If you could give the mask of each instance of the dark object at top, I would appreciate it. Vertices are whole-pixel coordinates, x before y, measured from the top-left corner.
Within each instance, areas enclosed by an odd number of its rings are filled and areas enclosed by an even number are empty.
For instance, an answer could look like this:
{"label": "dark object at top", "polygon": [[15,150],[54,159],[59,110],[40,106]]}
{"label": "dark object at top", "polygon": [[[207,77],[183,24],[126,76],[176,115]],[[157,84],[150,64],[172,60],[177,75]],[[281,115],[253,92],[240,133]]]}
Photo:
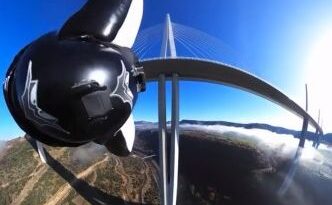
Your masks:
{"label": "dark object at top", "polygon": [[60,39],[81,37],[90,38],[103,42],[111,42],[115,39],[116,35],[123,23],[125,19],[131,4],[131,0],[89,0],[84,6],[84,7],[75,14],[68,20],[60,31],[59,34]]}

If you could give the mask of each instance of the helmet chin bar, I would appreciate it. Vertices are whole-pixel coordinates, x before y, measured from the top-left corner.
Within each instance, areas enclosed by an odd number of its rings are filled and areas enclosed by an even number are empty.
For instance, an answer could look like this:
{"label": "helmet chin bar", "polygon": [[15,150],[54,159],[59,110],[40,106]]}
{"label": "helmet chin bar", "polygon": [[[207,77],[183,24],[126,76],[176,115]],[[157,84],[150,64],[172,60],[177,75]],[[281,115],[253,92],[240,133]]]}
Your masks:
{"label": "helmet chin bar", "polygon": [[36,140],[37,150],[39,155],[42,162],[42,163],[47,164],[47,159],[46,157],[44,148],[42,143]]}
{"label": "helmet chin bar", "polygon": [[135,137],[135,128],[134,119],[132,115],[133,114],[131,114],[120,130],[116,132],[114,136],[108,141],[105,144],[106,148],[112,153],[118,156],[128,156],[132,151],[134,143]]}

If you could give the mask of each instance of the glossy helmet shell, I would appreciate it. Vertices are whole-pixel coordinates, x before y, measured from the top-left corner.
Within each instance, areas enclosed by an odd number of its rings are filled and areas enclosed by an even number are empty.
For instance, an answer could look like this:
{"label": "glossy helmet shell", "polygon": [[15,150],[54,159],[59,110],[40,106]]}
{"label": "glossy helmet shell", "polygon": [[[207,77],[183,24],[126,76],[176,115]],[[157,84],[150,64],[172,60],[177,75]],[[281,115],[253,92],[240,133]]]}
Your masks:
{"label": "glossy helmet shell", "polygon": [[117,46],[110,43],[100,43],[85,39],[67,39],[59,40],[56,33],[49,33],[24,48],[15,58],[7,73],[4,89],[6,101],[12,115],[20,127],[31,136],[46,144],[56,146],[75,146],[95,140],[102,143],[120,129],[129,116],[135,103],[137,95],[137,83],[135,77],[135,71],[136,57],[129,49]]}

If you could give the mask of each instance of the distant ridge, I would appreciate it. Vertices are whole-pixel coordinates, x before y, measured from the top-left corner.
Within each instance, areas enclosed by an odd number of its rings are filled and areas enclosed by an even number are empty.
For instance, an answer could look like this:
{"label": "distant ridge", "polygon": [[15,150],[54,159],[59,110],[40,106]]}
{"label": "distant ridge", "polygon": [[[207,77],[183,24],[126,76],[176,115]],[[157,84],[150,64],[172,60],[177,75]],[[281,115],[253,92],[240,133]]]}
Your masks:
{"label": "distant ridge", "polygon": [[[279,134],[283,134],[292,135],[296,138],[299,138],[301,134],[301,131],[298,131],[281,127],[262,123],[247,123],[249,124],[238,123],[223,121],[207,121],[187,120],[183,120],[179,123],[182,125],[184,124],[201,125],[220,125],[232,127],[238,127],[248,129],[261,129],[270,131]],[[328,134],[323,135],[322,140],[321,138],[321,143],[332,144],[332,133],[328,133]],[[313,132],[308,131],[306,135],[306,139],[310,140],[314,140],[315,138],[315,133]]]}
{"label": "distant ridge", "polygon": [[[301,131],[300,131],[289,129],[282,127],[261,123],[239,123],[223,121],[208,121],[190,120],[186,120],[186,119],[180,121],[180,125],[190,124],[191,125],[219,125],[231,127],[235,127],[249,129],[259,129],[266,130],[279,134],[283,134],[292,135],[296,138],[299,138],[301,134]],[[154,127],[158,126],[158,122],[139,121],[135,121],[137,122],[135,124],[139,127],[143,126],[144,127],[149,125],[150,126],[154,126]],[[323,136],[321,140],[321,143],[330,144],[332,145],[332,133],[329,133],[324,135]],[[314,140],[315,136],[314,132],[307,131],[306,139],[310,140]],[[171,122],[167,122],[168,125]]]}

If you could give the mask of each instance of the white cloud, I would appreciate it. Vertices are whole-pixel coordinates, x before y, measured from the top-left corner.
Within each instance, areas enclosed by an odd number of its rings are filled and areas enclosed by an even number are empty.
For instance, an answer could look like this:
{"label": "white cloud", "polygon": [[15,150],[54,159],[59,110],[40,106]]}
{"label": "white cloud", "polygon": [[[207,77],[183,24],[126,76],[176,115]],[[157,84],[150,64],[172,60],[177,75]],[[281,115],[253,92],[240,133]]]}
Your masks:
{"label": "white cloud", "polygon": [[97,158],[97,157],[106,152],[106,150],[105,146],[93,143],[89,143],[89,144],[74,148],[71,148],[74,150],[71,156],[71,160],[82,164],[86,164],[91,162]]}
{"label": "white cloud", "polygon": [[[252,139],[258,142],[257,146],[268,152],[277,150],[279,154],[293,156],[298,148],[299,140],[292,135],[283,134],[279,134],[262,129],[248,129],[236,127],[232,127],[220,125],[195,125],[185,124],[180,126],[183,128],[187,128],[200,130],[204,130],[208,132],[217,132],[221,134],[232,133],[233,138],[242,139]],[[316,149],[312,148],[312,141],[307,140],[304,147],[303,151],[302,160],[315,160],[322,157]],[[319,147],[319,150],[327,150],[331,151],[332,150],[322,143]]]}

